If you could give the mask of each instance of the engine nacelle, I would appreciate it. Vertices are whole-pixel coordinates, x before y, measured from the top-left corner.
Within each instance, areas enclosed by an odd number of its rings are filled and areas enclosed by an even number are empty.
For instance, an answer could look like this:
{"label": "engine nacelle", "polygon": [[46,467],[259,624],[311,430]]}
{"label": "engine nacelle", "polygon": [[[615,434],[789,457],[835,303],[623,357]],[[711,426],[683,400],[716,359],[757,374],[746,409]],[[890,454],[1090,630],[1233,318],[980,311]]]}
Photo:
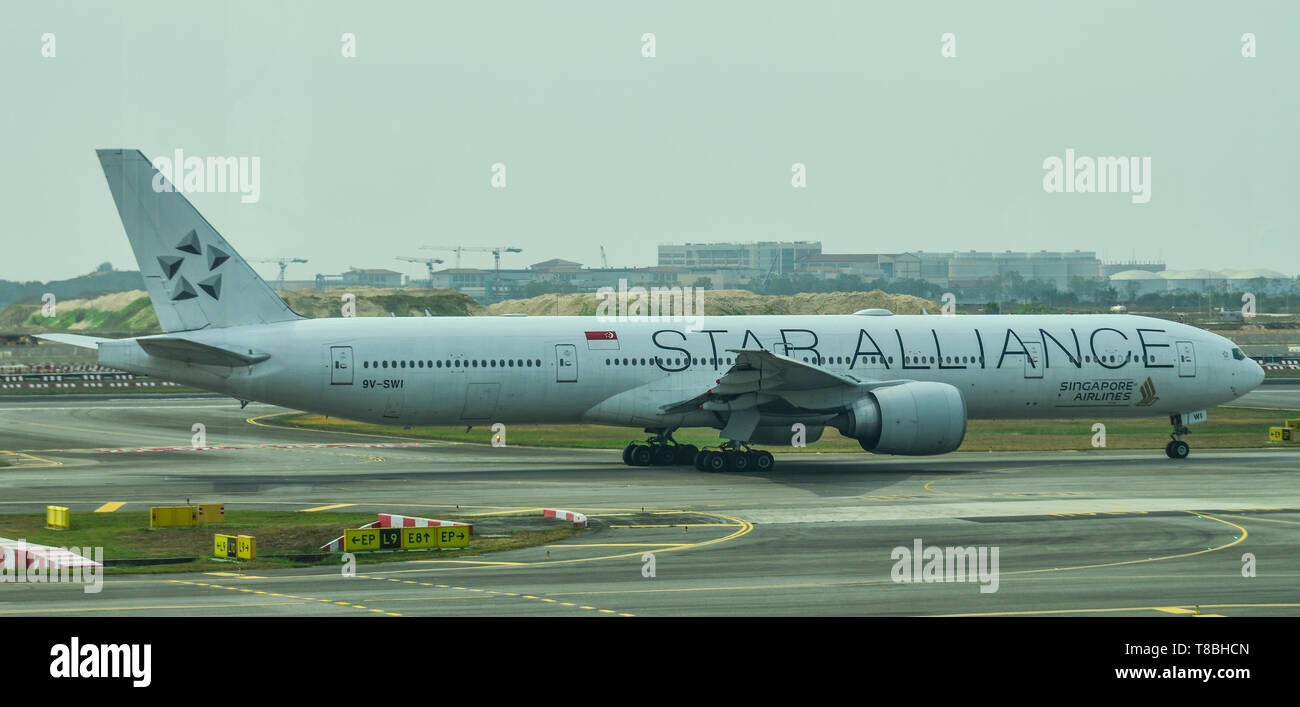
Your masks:
{"label": "engine nacelle", "polygon": [[933,455],[955,451],[963,441],[966,428],[966,406],[959,390],[952,385],[937,382],[918,381],[878,388],[854,403],[853,407],[838,418],[836,426],[844,436],[857,439],[864,450],[884,454],[907,455]]}

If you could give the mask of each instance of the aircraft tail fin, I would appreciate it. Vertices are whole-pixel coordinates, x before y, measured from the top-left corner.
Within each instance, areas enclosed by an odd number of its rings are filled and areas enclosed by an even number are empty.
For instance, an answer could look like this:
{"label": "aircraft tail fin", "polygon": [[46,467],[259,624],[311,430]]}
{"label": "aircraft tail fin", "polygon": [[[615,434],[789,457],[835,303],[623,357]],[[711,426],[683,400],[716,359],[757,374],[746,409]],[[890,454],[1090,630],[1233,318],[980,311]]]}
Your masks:
{"label": "aircraft tail fin", "polygon": [[108,149],[96,151],[162,329],[171,332],[301,319],[274,291],[138,150]]}

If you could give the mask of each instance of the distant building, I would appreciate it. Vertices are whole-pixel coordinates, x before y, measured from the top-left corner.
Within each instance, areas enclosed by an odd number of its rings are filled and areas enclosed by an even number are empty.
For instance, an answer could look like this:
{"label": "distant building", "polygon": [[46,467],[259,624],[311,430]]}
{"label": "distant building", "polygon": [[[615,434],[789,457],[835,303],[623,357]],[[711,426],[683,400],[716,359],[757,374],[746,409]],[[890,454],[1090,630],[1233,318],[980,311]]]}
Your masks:
{"label": "distant building", "polygon": [[493,271],[471,268],[449,268],[432,272],[430,283],[431,287],[441,289],[447,288],[461,290],[468,288],[483,289],[491,280]]}
{"label": "distant building", "polygon": [[367,286],[381,288],[399,288],[403,286],[403,277],[402,273],[386,269],[363,269],[351,268],[342,275],[342,285],[347,286]]}
{"label": "distant building", "polygon": [[823,253],[801,258],[800,271],[829,278],[844,274],[859,275],[865,279],[906,280],[920,280],[943,287],[975,287],[1015,273],[1025,280],[1037,280],[1053,284],[1057,289],[1066,290],[1074,277],[1101,279],[1101,263],[1094,252],[1075,251],[1001,252],[937,252],[916,251],[896,254],[835,254]]}
{"label": "distant building", "polygon": [[573,272],[582,270],[582,264],[575,262],[557,258],[530,265],[528,269],[533,271],[548,272]]}
{"label": "distant building", "polygon": [[851,275],[860,277],[866,280],[885,279],[892,279],[893,265],[892,256],[876,254],[832,254],[822,253],[804,256],[799,262],[798,272],[818,275],[828,279],[843,275]]}
{"label": "distant building", "polygon": [[821,253],[821,243],[812,241],[786,242],[718,243],[695,243],[662,245],[658,246],[658,266],[748,271],[757,275],[772,273],[779,275],[787,275],[795,272],[802,258]]}
{"label": "distant building", "polygon": [[1164,271],[1167,266],[1163,263],[1157,262],[1135,261],[1119,261],[1115,262],[1104,263],[1102,267],[1102,276],[1108,278],[1118,273],[1128,271],[1138,271],[1157,272]]}
{"label": "distant building", "polygon": [[1282,273],[1268,269],[1229,270],[1217,271],[1203,269],[1150,271],[1135,269],[1114,273],[1109,278],[1112,287],[1122,295],[1135,297],[1153,293],[1171,293],[1254,292],[1258,294],[1274,294],[1287,292],[1295,286],[1295,282]]}

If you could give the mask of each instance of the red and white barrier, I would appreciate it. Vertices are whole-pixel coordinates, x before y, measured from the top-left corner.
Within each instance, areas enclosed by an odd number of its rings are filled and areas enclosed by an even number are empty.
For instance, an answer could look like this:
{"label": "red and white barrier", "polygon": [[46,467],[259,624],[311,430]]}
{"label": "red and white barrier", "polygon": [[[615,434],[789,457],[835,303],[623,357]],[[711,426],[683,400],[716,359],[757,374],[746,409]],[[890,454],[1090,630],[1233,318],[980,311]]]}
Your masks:
{"label": "red and white barrier", "polygon": [[587,528],[587,518],[584,514],[576,512],[559,509],[543,509],[543,517],[555,518],[572,522],[575,526]]}
{"label": "red and white barrier", "polygon": [[473,533],[473,525],[469,523],[406,516],[394,514],[380,513],[377,517],[378,527],[388,528],[397,527],[431,527],[454,526],[467,526],[472,537]]}
{"label": "red and white barrier", "polygon": [[65,569],[93,567],[102,567],[100,563],[65,549],[4,538],[0,538],[0,567],[3,567],[10,553],[15,559],[15,565],[30,569],[38,566],[41,570],[56,569]]}
{"label": "red and white barrier", "polygon": [[[361,526],[361,529],[378,528],[463,526],[467,528],[471,537],[474,533],[473,524],[469,523],[414,517],[385,513],[379,513],[376,521]],[[332,552],[341,552],[343,548],[343,536],[321,547],[321,551]]]}

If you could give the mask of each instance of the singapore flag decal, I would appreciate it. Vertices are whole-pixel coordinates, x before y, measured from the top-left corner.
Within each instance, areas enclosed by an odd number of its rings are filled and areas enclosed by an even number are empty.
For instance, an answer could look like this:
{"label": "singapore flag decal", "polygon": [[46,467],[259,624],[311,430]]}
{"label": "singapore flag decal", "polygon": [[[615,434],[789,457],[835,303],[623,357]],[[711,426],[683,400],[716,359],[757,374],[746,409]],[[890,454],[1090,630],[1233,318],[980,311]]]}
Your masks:
{"label": "singapore flag decal", "polygon": [[619,350],[620,346],[616,332],[612,331],[586,331],[585,334],[589,350]]}

